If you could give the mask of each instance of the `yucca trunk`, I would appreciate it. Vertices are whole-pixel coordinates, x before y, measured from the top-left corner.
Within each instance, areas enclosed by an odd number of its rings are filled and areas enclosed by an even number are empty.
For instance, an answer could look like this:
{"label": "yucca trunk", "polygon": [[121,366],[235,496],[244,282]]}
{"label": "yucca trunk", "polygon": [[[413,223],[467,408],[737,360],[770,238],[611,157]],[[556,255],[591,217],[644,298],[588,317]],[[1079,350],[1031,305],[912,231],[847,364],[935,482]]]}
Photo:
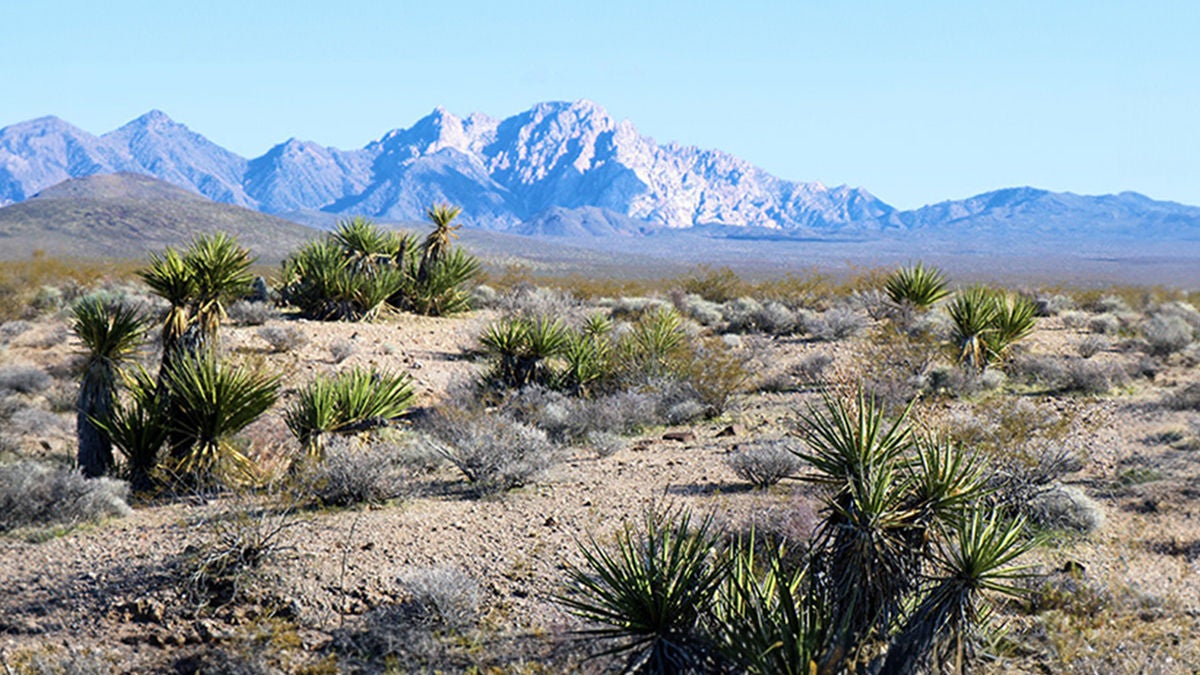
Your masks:
{"label": "yucca trunk", "polygon": [[96,420],[104,421],[109,418],[113,410],[115,395],[115,377],[111,365],[104,361],[92,361],[85,372],[76,401],[78,450],[77,462],[86,477],[98,477],[107,474],[114,466],[112,442],[107,432],[96,424]]}

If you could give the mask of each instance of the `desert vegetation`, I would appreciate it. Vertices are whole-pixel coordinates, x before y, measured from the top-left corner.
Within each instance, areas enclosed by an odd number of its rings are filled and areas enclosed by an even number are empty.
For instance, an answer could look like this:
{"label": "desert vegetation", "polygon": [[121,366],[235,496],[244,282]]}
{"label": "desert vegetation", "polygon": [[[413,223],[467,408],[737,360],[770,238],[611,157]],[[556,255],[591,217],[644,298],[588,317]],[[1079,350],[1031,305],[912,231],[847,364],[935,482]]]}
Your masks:
{"label": "desert vegetation", "polygon": [[45,258],[0,270],[7,302],[0,332],[0,576],[0,661],[9,672],[686,672],[814,673],[1192,671],[1199,667],[1195,455],[1200,447],[1200,318],[1195,295],[1178,289],[1009,288],[956,279],[924,263],[835,277],[801,272],[760,281],[703,266],[685,277],[650,281],[540,277],[519,268],[488,267],[453,243],[457,209],[431,207],[427,234],[402,234],[356,219],[292,253],[276,273],[260,269],[232,236],[198,237],[140,262],[75,272]]}

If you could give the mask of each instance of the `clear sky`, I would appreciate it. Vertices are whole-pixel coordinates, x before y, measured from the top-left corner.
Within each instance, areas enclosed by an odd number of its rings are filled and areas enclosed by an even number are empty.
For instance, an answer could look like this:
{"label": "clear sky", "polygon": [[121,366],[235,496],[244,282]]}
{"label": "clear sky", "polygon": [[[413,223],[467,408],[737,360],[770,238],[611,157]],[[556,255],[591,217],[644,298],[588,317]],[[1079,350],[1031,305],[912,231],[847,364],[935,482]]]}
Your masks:
{"label": "clear sky", "polygon": [[467,0],[428,2],[161,0],[54,1],[0,0],[0,126],[51,113],[98,134],[156,107],[239,155],[254,156],[292,136],[344,148],[359,147],[390,129],[408,126],[440,104],[460,116],[476,111],[503,118],[544,100],[592,99],[655,139],[730,151],[784,178],[861,186],[901,209],[1019,184],[1088,194],[1133,190],[1158,198],[1200,204],[1200,2],[1014,1],[738,1],[562,0],[514,3]]}

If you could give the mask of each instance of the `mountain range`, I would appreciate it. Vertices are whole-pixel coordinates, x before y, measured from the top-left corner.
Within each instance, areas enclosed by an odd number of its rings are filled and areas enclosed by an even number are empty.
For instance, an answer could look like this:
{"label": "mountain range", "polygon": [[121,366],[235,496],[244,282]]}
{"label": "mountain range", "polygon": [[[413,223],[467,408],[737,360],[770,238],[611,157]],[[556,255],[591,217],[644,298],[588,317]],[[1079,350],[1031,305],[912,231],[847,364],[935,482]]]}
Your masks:
{"label": "mountain range", "polygon": [[897,210],[862,188],[783,180],[728,153],[655,142],[626,121],[617,121],[596,103],[585,101],[544,103],[501,121],[478,113],[459,118],[440,107],[408,128],[392,130],[360,149],[342,150],[292,138],[249,160],[227,150],[161,112],[153,111],[98,137],[55,117],[44,117],[0,128],[0,205],[21,202],[62,181],[85,176],[123,172],[148,175],[217,201],[303,222],[327,222],[330,215],[364,215],[387,221],[418,221],[431,203],[446,201],[461,206],[467,226],[535,236],[614,237],[686,229],[723,237],[869,239],[922,232],[941,237],[1041,238],[1048,242],[1083,239],[1200,240],[1200,208],[1150,199],[1135,193],[1087,196],[1025,188],[1006,189],[907,211]]}

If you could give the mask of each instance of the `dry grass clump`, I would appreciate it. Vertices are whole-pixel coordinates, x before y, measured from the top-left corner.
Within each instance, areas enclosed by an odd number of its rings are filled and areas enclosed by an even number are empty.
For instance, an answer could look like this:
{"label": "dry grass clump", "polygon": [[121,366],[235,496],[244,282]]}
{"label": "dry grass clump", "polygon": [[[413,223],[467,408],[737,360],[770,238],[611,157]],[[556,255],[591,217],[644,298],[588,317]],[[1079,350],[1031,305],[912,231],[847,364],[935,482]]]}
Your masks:
{"label": "dry grass clump", "polygon": [[1100,505],[1089,497],[1079,488],[1075,486],[1057,484],[1032,496],[1026,510],[1034,522],[1046,528],[1088,534],[1100,529],[1104,523],[1104,513]]}
{"label": "dry grass clump", "polygon": [[858,311],[845,307],[836,307],[818,315],[813,315],[806,319],[804,326],[805,332],[820,341],[837,341],[856,336],[864,332],[870,325],[868,317]]}
{"label": "dry grass clump", "polygon": [[459,631],[475,625],[478,621],[482,595],[478,582],[466,573],[454,568],[443,566],[411,568],[398,573],[398,584],[409,596],[408,604],[414,610],[414,618],[427,624]]}
{"label": "dry grass clump", "polygon": [[1164,397],[1163,402],[1168,408],[1175,410],[1185,410],[1200,411],[1200,382],[1193,382],[1168,394]]}
{"label": "dry grass clump", "polygon": [[1111,347],[1111,342],[1106,338],[1100,335],[1087,335],[1076,344],[1076,351],[1082,358],[1087,359],[1099,353],[1106,351]]}
{"label": "dry grass clump", "polygon": [[1092,317],[1088,322],[1088,329],[1093,333],[1105,335],[1115,335],[1121,330],[1121,322],[1118,317],[1110,313],[1105,313]]}
{"label": "dry grass clump", "polygon": [[352,356],[357,352],[357,347],[353,342],[343,339],[335,341],[329,345],[329,352],[334,363],[342,363]]}
{"label": "dry grass clump", "polygon": [[794,476],[800,469],[801,463],[789,443],[781,439],[755,441],[745,445],[734,451],[726,457],[726,463],[739,477],[761,490],[776,484],[786,478]]}
{"label": "dry grass clump", "polygon": [[128,515],[131,511],[126,501],[129,491],[128,483],[107,478],[87,479],[78,471],[65,467],[30,461],[20,461],[0,466],[0,533],[24,527],[39,527],[51,525],[70,525]]}

